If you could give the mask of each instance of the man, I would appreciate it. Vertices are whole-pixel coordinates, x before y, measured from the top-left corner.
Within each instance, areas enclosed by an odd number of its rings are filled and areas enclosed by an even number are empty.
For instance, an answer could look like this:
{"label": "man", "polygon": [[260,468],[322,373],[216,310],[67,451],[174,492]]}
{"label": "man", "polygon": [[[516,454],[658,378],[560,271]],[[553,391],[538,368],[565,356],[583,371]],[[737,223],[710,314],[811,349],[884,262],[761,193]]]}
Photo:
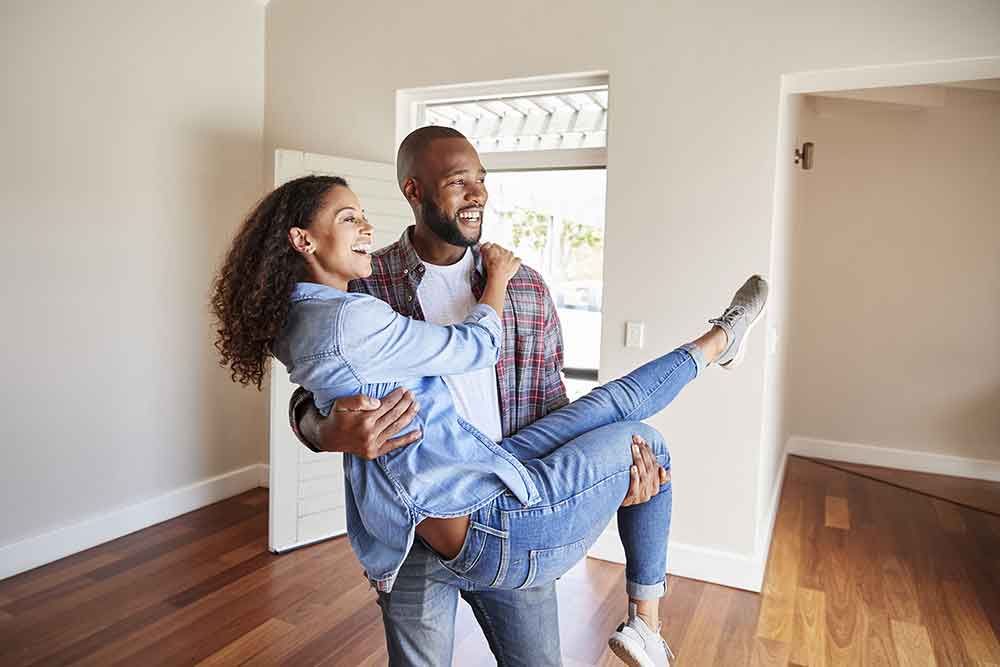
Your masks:
{"label": "man", "polygon": [[[445,127],[424,127],[413,132],[402,142],[397,157],[398,186],[414,212],[415,223],[393,244],[372,255],[372,276],[352,283],[351,290],[376,296],[404,315],[441,324],[460,323],[481,295],[485,282],[478,249],[487,197],[485,171],[474,148],[461,133]],[[459,595],[470,604],[499,665],[561,665],[555,584],[523,590],[479,589],[452,574],[440,564],[439,557],[417,540],[389,592],[379,591],[390,665],[448,666],[452,661],[455,615]],[[509,284],[502,316],[504,335],[501,357],[496,367],[445,378],[461,416],[496,442],[568,402],[562,379],[562,336],[556,309],[540,274],[524,266]],[[290,414],[293,428],[307,447],[319,451],[340,451],[371,459],[418,439],[419,431],[392,439],[412,420],[418,408],[406,392],[398,390],[381,401],[359,395],[337,401],[327,419],[320,418],[307,394],[300,388],[291,399]],[[640,503],[654,496],[669,476],[656,462],[649,448],[639,441],[632,484],[623,505]]]}

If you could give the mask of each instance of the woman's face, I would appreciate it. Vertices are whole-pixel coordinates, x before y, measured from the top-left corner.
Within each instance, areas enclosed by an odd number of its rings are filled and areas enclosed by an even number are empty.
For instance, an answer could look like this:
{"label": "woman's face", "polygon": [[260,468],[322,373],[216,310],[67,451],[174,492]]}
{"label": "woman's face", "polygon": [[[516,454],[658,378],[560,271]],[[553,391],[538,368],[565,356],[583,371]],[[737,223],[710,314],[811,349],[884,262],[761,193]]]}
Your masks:
{"label": "woman's face", "polygon": [[373,236],[374,228],[368,221],[357,197],[348,187],[334,186],[324,198],[324,204],[305,233],[307,241],[307,254],[317,266],[311,266],[314,272],[318,271],[320,279],[329,278],[346,283],[351,280],[369,276],[372,271],[370,252],[373,248]]}

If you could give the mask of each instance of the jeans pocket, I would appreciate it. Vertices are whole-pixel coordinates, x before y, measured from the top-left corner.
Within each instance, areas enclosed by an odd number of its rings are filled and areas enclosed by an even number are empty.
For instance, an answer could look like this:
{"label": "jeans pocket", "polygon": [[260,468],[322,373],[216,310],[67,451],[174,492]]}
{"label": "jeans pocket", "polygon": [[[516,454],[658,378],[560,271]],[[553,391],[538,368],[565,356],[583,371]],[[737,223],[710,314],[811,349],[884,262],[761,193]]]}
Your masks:
{"label": "jeans pocket", "polygon": [[551,548],[530,550],[528,559],[529,563],[526,579],[518,588],[519,590],[549,583],[562,576],[586,554],[589,544],[585,538],[567,545]]}
{"label": "jeans pocket", "polygon": [[479,528],[480,524],[470,521],[466,537],[457,555],[449,560],[439,559],[440,564],[453,573],[461,576],[470,571],[478,562],[485,548],[487,534]]}

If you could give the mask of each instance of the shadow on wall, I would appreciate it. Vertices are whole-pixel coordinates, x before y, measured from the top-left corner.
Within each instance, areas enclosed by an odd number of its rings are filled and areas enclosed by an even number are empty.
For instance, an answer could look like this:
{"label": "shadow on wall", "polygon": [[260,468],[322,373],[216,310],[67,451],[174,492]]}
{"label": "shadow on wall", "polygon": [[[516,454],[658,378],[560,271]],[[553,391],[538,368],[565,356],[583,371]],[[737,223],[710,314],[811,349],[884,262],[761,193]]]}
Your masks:
{"label": "shadow on wall", "polygon": [[939,421],[941,433],[945,436],[951,435],[956,443],[951,454],[973,458],[983,458],[983,451],[991,451],[989,459],[1000,460],[1000,383],[993,389],[963,400],[957,399],[942,410]]}
{"label": "shadow on wall", "polygon": [[196,295],[199,308],[200,344],[196,357],[197,376],[192,386],[197,388],[192,399],[192,410],[198,421],[198,441],[213,445],[200,449],[201,470],[224,472],[265,460],[268,423],[268,386],[266,380],[261,391],[232,382],[228,368],[220,367],[218,353],[215,347],[216,325],[209,306],[213,281],[233,238],[247,214],[263,194],[260,172],[249,174],[247,164],[260,164],[261,138],[256,134],[232,132],[223,128],[192,127],[186,134],[191,139],[184,153],[190,158],[185,170],[187,184],[192,190],[191,224],[171,226],[178,236],[172,241],[188,255],[186,263],[193,268],[188,275],[178,277],[188,282],[184,291]]}

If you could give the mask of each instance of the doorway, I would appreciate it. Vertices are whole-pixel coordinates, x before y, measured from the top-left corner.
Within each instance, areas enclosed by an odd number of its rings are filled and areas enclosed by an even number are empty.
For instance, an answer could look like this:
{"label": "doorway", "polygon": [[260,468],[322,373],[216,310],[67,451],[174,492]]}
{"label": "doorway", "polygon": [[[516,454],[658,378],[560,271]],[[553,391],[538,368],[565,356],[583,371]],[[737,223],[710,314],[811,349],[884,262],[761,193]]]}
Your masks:
{"label": "doorway", "polygon": [[[775,292],[772,314],[775,354],[767,372],[766,435],[762,449],[762,496],[781,483],[779,472],[785,453],[876,466],[1000,481],[1000,352],[968,344],[1000,323],[1000,194],[1000,58],[787,75],[783,78],[771,271]],[[793,159],[807,141],[813,144],[813,168],[804,171]]]}

